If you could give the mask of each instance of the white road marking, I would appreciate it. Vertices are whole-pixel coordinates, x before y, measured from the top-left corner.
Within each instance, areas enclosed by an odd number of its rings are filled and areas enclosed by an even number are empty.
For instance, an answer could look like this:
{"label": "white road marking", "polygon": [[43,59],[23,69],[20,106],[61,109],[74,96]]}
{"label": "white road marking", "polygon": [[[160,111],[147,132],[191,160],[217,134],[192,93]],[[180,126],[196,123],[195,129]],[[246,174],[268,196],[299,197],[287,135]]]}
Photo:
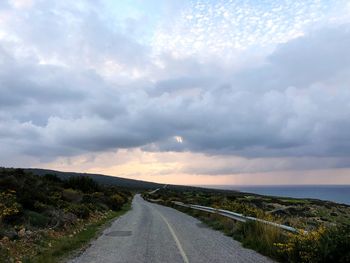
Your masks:
{"label": "white road marking", "polygon": [[175,241],[181,255],[185,263],[189,263],[189,261],[186,255],[178,238],[175,233],[175,232],[166,218],[158,211],[157,211],[164,221],[168,227]]}

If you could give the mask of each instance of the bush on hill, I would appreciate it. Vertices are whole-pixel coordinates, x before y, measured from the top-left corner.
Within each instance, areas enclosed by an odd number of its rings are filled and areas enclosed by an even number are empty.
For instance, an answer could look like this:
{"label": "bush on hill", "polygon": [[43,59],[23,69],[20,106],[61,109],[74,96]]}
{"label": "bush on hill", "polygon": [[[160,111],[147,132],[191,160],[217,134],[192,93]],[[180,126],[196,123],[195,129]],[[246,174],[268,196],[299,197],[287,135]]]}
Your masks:
{"label": "bush on hill", "polygon": [[71,177],[65,181],[64,186],[65,184],[65,188],[70,188],[74,189],[79,190],[85,193],[90,193],[97,192],[101,191],[101,187],[98,185],[99,184],[89,177],[79,176],[75,177]]}
{"label": "bush on hill", "polygon": [[99,185],[92,179],[88,177],[72,177],[66,180],[62,180],[55,175],[47,174],[43,176],[37,176],[19,169],[0,169],[0,228],[12,229],[17,225],[24,225],[28,228],[55,227],[62,227],[73,223],[79,218],[85,219],[94,213],[110,210],[120,210],[123,205],[127,202],[131,196],[130,192],[121,190],[115,187],[111,187]]}

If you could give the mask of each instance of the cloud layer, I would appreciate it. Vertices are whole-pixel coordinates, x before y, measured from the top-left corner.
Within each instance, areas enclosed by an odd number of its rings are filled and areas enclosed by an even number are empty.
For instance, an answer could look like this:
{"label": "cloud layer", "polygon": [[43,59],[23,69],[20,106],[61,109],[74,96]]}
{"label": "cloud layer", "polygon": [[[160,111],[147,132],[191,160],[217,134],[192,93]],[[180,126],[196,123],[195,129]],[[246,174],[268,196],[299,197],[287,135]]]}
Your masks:
{"label": "cloud layer", "polygon": [[[312,10],[314,19],[298,25],[298,34],[288,34],[292,21],[286,21],[288,4],[278,11],[274,5],[267,11],[260,7],[214,6],[210,12],[197,5],[180,4],[175,7],[182,16],[154,21],[145,10],[142,14],[131,12],[130,17],[116,16],[117,10],[103,2],[75,1],[11,1],[0,6],[0,157],[6,165],[18,165],[26,155],[29,166],[32,160],[53,161],[57,158],[127,149],[139,148],[147,152],[191,152],[216,157],[216,165],[209,167],[185,164],[180,172],[194,174],[231,174],[248,172],[286,170],[343,168],[350,167],[350,52],[350,27],[344,15],[340,21],[324,22],[334,16],[335,9],[327,13],[319,6],[304,4],[300,9],[300,17],[306,19],[307,10]],[[266,12],[266,19],[257,24],[274,23],[282,28],[270,43],[259,27],[250,33],[256,43],[253,47],[246,34],[243,40],[237,32],[247,33],[245,28],[231,30],[235,39],[241,39],[239,45],[220,48],[203,40],[204,45],[197,49],[190,37],[197,41],[203,36],[215,42],[232,40],[199,31],[203,27],[217,27],[227,31],[235,27],[222,25],[227,16],[239,18],[245,12],[258,20]],[[198,29],[195,33],[181,34],[184,14],[189,20],[196,19],[193,27]],[[163,33],[172,21],[178,21],[176,32]],[[166,14],[170,4],[165,4],[161,14]],[[244,158],[242,162],[232,162],[230,158]],[[204,21],[203,12],[209,12],[208,21]],[[278,28],[267,30],[273,35]],[[291,3],[292,11],[299,8]],[[229,47],[230,53],[222,54]],[[165,39],[170,43],[165,47]],[[188,41],[181,44],[181,39]]]}

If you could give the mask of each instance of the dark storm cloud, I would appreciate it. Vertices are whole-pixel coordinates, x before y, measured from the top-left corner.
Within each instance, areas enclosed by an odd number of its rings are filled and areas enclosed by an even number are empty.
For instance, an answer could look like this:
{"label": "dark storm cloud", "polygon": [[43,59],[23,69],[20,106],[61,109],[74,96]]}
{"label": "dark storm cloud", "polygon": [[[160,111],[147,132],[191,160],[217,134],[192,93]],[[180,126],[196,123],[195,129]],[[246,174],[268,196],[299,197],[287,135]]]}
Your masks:
{"label": "dark storm cloud", "polygon": [[[216,153],[234,153],[240,155],[253,157],[260,156],[345,156],[349,154],[349,139],[348,135],[350,114],[348,102],[350,80],[348,76],[350,71],[350,57],[346,47],[350,45],[349,24],[336,28],[328,28],[291,41],[278,47],[274,53],[267,58],[267,63],[258,67],[233,74],[230,85],[225,85],[218,91],[217,85],[209,88],[204,85],[200,95],[192,99],[189,104],[181,108],[180,116],[192,116],[190,129],[179,130],[176,134],[185,137],[181,149]],[[163,142],[158,144],[158,148],[153,145],[152,150],[170,150],[173,143]],[[181,150],[178,144],[174,149]],[[170,116],[178,121],[177,116]]]}
{"label": "dark storm cloud", "polygon": [[[288,156],[311,157],[323,157],[338,156],[346,158],[350,156],[350,56],[348,50],[350,43],[349,25],[345,25],[316,31],[281,45],[261,63],[239,71],[229,64],[214,60],[202,60],[195,58],[177,58],[169,54],[162,54],[157,57],[162,66],[158,65],[150,54],[150,47],[135,40],[135,35],[130,36],[124,31],[122,22],[112,26],[93,7],[76,8],[63,2],[50,5],[44,1],[37,5],[35,10],[25,10],[4,28],[18,40],[11,44],[11,40],[1,40],[0,69],[0,142],[2,155],[9,150],[41,158],[78,155],[87,152],[98,152],[112,149],[140,147],[148,151],[190,151],[210,154],[233,155],[249,157],[281,157]],[[328,162],[329,167],[350,166],[350,162]],[[231,173],[237,171],[231,167],[220,170],[202,173]],[[307,168],[306,161],[293,164]]]}

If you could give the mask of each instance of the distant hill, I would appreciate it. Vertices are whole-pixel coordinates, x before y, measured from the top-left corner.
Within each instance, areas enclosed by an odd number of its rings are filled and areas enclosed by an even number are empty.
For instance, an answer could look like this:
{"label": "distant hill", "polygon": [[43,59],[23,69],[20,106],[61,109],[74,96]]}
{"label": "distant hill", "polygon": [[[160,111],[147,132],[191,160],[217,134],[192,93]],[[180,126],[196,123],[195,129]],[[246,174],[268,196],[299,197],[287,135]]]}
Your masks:
{"label": "distant hill", "polygon": [[154,183],[155,182],[150,182],[139,180],[129,179],[111,176],[99,174],[80,173],[70,172],[64,172],[46,169],[30,168],[24,168],[23,170],[30,172],[36,175],[42,176],[46,174],[54,174],[62,179],[66,179],[70,177],[77,176],[87,176],[91,178],[97,182],[101,184],[108,185],[113,185],[125,188],[134,189],[154,189],[159,188],[164,186],[164,184]]}
{"label": "distant hill", "polygon": [[[91,178],[97,182],[104,185],[112,185],[131,190],[154,190],[160,188],[167,187],[165,188],[179,191],[183,190],[190,191],[195,191],[200,190],[204,192],[229,193],[238,193],[234,190],[229,190],[208,188],[193,186],[163,184],[152,182],[124,178],[107,175],[99,174],[82,173],[72,172],[65,172],[47,169],[35,168],[20,168],[25,171],[33,173],[34,175],[43,176],[47,174],[53,174],[64,180],[71,177],[82,176],[87,176]],[[4,169],[12,169],[10,168],[1,168]]]}

